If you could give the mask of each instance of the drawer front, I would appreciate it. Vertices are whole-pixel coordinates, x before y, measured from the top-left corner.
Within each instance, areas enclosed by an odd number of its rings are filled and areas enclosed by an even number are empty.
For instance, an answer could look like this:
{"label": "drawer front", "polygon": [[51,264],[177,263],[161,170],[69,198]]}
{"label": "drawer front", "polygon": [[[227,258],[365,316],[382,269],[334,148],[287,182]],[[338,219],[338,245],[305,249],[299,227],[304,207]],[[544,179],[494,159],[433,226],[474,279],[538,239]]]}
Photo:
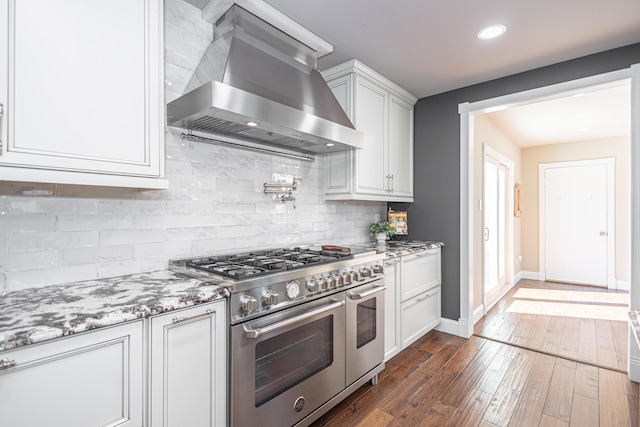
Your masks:
{"label": "drawer front", "polygon": [[415,341],[440,323],[440,288],[436,287],[401,304],[401,319],[402,347],[403,349]]}
{"label": "drawer front", "polygon": [[401,300],[406,301],[432,288],[441,284],[441,254],[440,249],[432,249],[401,257],[401,264]]}

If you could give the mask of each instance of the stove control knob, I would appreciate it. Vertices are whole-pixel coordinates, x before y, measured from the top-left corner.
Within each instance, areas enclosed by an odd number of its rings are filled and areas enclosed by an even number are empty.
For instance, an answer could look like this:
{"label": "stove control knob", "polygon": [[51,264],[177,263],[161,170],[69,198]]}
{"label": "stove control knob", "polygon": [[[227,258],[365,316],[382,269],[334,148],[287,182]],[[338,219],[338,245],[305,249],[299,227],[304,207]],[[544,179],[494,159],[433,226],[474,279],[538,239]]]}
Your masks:
{"label": "stove control knob", "polygon": [[363,279],[360,272],[351,272],[351,274],[352,282],[359,281],[363,280]]}
{"label": "stove control knob", "polygon": [[318,285],[316,280],[311,280],[306,282],[306,289],[310,292],[314,292],[318,291]]}
{"label": "stove control knob", "polygon": [[349,273],[344,273],[342,276],[342,280],[344,285],[348,285],[351,283],[352,279],[351,274]]}
{"label": "stove control knob", "polygon": [[250,313],[257,310],[257,299],[251,296],[246,296],[240,299],[240,310],[245,313]]}
{"label": "stove control knob", "polygon": [[371,276],[371,269],[367,268],[362,268],[360,271],[360,276],[361,274],[362,278],[366,278]]}
{"label": "stove control knob", "polygon": [[266,307],[270,306],[277,305],[279,301],[279,294],[273,291],[268,291],[263,295],[262,300],[262,305]]}
{"label": "stove control knob", "polygon": [[383,266],[381,265],[374,265],[372,268],[373,273],[376,274],[380,274],[384,272]]}
{"label": "stove control knob", "polygon": [[337,278],[333,276],[331,276],[326,279],[327,283],[328,289],[333,289],[337,287]]}
{"label": "stove control knob", "polygon": [[318,286],[318,290],[321,291],[326,291],[327,289],[327,281],[324,279],[319,279],[317,280]]}
{"label": "stove control knob", "polygon": [[337,287],[341,287],[345,285],[344,276],[345,275],[340,275],[336,276],[336,285]]}

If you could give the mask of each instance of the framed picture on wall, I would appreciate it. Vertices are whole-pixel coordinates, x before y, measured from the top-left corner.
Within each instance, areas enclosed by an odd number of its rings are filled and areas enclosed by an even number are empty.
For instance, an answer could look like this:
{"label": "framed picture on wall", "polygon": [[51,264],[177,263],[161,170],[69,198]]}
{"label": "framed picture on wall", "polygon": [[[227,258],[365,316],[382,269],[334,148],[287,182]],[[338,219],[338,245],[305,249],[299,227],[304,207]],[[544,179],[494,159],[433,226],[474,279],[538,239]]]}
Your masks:
{"label": "framed picture on wall", "polygon": [[388,221],[390,225],[394,230],[394,235],[408,235],[408,231],[407,212],[405,211],[398,211],[394,212],[388,212]]}

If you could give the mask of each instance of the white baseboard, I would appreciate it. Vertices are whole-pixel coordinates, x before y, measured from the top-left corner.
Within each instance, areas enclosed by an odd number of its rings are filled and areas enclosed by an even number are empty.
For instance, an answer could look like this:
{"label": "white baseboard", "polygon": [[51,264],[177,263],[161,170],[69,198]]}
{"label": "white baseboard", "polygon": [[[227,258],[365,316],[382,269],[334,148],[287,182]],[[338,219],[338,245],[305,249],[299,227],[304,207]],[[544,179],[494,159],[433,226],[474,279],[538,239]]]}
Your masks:
{"label": "white baseboard", "polygon": [[616,280],[616,289],[621,290],[630,291],[630,283],[631,282],[627,281]]}
{"label": "white baseboard", "polygon": [[630,356],[629,355],[628,364],[628,373],[629,379],[636,382],[640,382],[640,357]]}
{"label": "white baseboard", "polygon": [[520,271],[514,276],[513,280],[513,284],[515,285],[523,278],[522,275],[522,271]]}
{"label": "white baseboard", "polygon": [[545,273],[543,272],[520,271],[518,274],[519,274],[521,279],[525,279],[534,280],[544,281],[545,279]]}
{"label": "white baseboard", "polygon": [[460,319],[457,321],[445,318],[442,318],[440,323],[435,329],[442,332],[458,336],[465,338],[469,338],[472,334],[468,327],[468,323],[465,319]]}
{"label": "white baseboard", "polygon": [[480,306],[476,308],[473,312],[473,324],[475,325],[485,314],[485,312],[484,305],[480,305]]}

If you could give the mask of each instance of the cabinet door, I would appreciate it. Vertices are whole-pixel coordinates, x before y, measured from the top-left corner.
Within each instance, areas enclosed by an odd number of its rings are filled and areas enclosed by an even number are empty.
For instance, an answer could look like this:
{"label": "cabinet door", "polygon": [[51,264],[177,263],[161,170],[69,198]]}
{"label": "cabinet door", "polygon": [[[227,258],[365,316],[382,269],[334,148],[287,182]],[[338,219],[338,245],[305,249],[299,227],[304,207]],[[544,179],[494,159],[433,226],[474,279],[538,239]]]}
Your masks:
{"label": "cabinet door", "polygon": [[114,327],[101,329],[1,353],[0,358],[16,361],[15,366],[0,371],[0,424],[4,426],[37,427],[143,426],[143,324],[141,320]]}
{"label": "cabinet door", "polygon": [[385,294],[385,326],[384,330],[385,334],[385,344],[384,348],[385,356],[385,361],[387,361],[398,353],[401,348],[399,326],[400,328],[399,307],[400,300],[399,297],[399,271],[398,267],[399,259],[393,259],[385,262],[385,283],[386,287]]}
{"label": "cabinet door", "polygon": [[398,197],[413,197],[413,107],[397,98],[392,95],[390,98],[389,111],[389,165],[390,185],[390,195]]}
{"label": "cabinet door", "polygon": [[[327,154],[325,157],[325,191],[326,195],[345,194],[352,192],[353,180],[352,158],[354,153],[351,150]],[[353,121],[352,82],[352,75],[347,75],[335,79],[328,83],[329,87],[345,112],[349,118]]]}
{"label": "cabinet door", "polygon": [[150,373],[151,377],[150,396],[150,425],[157,427],[209,427],[226,425],[226,325],[225,300],[213,303],[194,307],[151,318]]}
{"label": "cabinet door", "polygon": [[440,287],[438,286],[401,304],[401,320],[402,350],[432,329],[440,323]]}
{"label": "cabinet door", "polygon": [[401,300],[404,301],[436,286],[441,283],[440,249],[430,249],[401,257]]}
{"label": "cabinet door", "polygon": [[364,132],[365,137],[363,149],[356,151],[356,192],[366,194],[374,194],[387,195],[387,155],[386,148],[387,126],[387,107],[388,93],[362,77],[356,76],[355,85],[356,83],[355,97],[354,124],[357,130]]}
{"label": "cabinet door", "polygon": [[[29,169],[41,171],[82,172],[143,177],[160,177],[164,132],[163,105],[162,0],[29,0],[0,0],[3,28],[9,29],[0,33],[2,79],[0,101],[4,106],[3,146],[0,155],[0,165],[7,166],[2,174],[14,180],[20,171],[27,182],[33,174]],[[76,183],[85,184],[93,182],[79,177]]]}

